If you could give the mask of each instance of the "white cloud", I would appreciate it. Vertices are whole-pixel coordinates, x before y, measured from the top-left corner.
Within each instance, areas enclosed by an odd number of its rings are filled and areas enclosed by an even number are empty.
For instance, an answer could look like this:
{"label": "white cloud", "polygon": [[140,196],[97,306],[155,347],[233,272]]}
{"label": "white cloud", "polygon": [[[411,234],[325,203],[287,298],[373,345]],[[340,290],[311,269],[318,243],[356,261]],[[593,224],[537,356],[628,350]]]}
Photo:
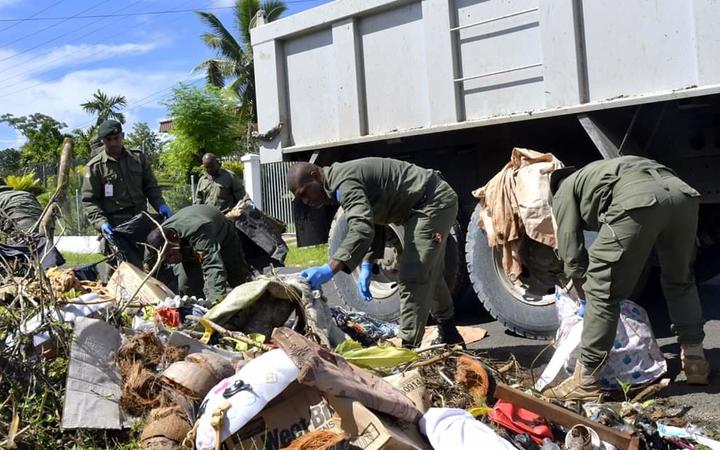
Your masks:
{"label": "white cloud", "polygon": [[17,3],[18,3],[19,0],[0,0],[0,8],[13,5]]}
{"label": "white cloud", "polygon": [[237,2],[234,0],[213,0],[212,5],[214,7],[229,7],[233,6]]}
{"label": "white cloud", "polygon": [[85,63],[99,61],[121,56],[133,56],[147,53],[163,45],[168,40],[159,38],[152,42],[115,44],[96,44],[64,45],[45,52],[19,55],[12,50],[0,49],[0,92],[11,92],[22,87],[23,81],[32,81],[31,76],[41,74],[62,67],[70,67]]}
{"label": "white cloud", "polygon": [[69,73],[57,80],[44,82],[40,85],[34,86],[19,94],[6,96],[0,95],[3,99],[2,111],[19,116],[40,112],[68,124],[70,129],[89,126],[93,119],[84,112],[80,106],[91,97],[98,88],[110,95],[125,95],[128,101],[128,126],[136,119],[140,111],[145,108],[162,108],[161,102],[171,93],[170,89],[179,81],[187,79],[191,74],[172,71],[132,70],[121,68],[105,68],[92,70],[82,70]]}

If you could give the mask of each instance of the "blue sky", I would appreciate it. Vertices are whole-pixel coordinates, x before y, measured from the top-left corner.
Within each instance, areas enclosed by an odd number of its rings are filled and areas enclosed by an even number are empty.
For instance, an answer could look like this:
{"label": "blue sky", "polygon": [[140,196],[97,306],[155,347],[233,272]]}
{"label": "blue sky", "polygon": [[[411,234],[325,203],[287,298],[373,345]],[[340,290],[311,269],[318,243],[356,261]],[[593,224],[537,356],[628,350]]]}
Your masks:
{"label": "blue sky", "polygon": [[[155,130],[159,119],[167,116],[163,103],[171,93],[171,88],[179,82],[205,83],[200,75],[191,71],[201,61],[213,55],[204,45],[199,36],[206,30],[195,13],[145,14],[153,12],[190,9],[211,11],[220,17],[228,28],[233,23],[229,8],[235,0],[0,0],[0,114],[28,115],[37,112],[49,115],[73,128],[86,127],[93,121],[79,106],[98,88],[112,95],[125,95],[128,100],[126,129],[138,121],[147,121]],[[12,129],[0,123],[0,149],[21,145],[23,139]],[[324,3],[329,0],[287,0],[289,9],[286,16]],[[137,14],[126,17],[66,19],[71,16]],[[16,23],[10,20],[32,18]],[[51,20],[36,20],[41,18],[59,18]]]}

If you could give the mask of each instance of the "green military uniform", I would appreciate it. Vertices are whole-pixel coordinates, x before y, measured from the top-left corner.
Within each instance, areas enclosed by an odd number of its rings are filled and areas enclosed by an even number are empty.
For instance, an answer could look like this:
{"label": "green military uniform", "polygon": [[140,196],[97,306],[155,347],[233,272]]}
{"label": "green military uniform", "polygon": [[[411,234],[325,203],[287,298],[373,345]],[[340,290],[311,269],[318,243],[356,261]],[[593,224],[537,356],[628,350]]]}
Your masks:
{"label": "green military uniform", "polygon": [[87,162],[82,192],[82,202],[88,220],[98,229],[106,222],[114,227],[138,214],[147,210],[146,206],[148,201],[156,210],[165,203],[158,184],[145,156],[141,151],[124,149],[119,160],[112,159],[104,148]]}
{"label": "green military uniform", "polygon": [[37,222],[41,215],[43,210],[36,198],[28,192],[24,191],[16,191],[7,186],[0,185],[0,209],[4,214],[0,214],[0,231],[7,233],[15,229],[27,232]]}
{"label": "green military uniform", "polygon": [[336,164],[324,169],[324,189],[329,197],[337,200],[342,207],[348,222],[348,233],[332,258],[343,262],[349,271],[354,270],[371,248],[375,234],[375,225],[401,224],[405,227],[403,251],[399,258],[399,285],[401,301],[400,322],[400,337],[406,342],[419,343],[422,338],[429,312],[440,321],[453,318],[453,304],[451,295],[443,276],[446,239],[456,218],[458,207],[457,195],[438,173],[406,162],[384,158],[365,158],[359,160]]}
{"label": "green military uniform", "polygon": [[[587,302],[582,339],[580,360],[585,367],[592,370],[602,365],[614,342],[619,314],[619,301],[628,297],[636,285],[651,252],[655,248],[662,270],[661,283],[680,344],[700,344],[704,339],[702,311],[695,284],[693,268],[698,214],[699,193],[678,178],[669,169],[653,160],[635,156],[625,156],[608,160],[596,161],[567,177],[553,196],[552,206],[557,225],[558,252],[568,276],[577,279],[587,278],[584,286]],[[583,229],[599,232],[588,252],[584,246]]]}
{"label": "green military uniform", "polygon": [[240,179],[232,172],[226,169],[220,168],[215,176],[205,173],[200,179],[198,183],[196,194],[195,204],[204,204],[214,206],[224,212],[234,207],[238,202],[246,197],[246,192]]}
{"label": "green military uniform", "polygon": [[193,205],[181,209],[163,224],[163,228],[176,230],[180,237],[184,261],[176,266],[180,294],[193,295],[215,301],[221,299],[229,289],[247,281],[250,272],[245,261],[240,239],[232,223],[224,217],[220,211],[214,207],[206,205]]}

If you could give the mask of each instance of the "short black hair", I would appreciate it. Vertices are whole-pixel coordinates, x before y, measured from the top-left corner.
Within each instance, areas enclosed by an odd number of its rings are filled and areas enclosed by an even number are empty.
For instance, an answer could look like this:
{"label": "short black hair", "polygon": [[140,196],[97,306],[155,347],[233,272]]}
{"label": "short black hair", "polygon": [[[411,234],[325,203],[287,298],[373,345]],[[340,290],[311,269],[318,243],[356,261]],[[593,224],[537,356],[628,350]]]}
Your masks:
{"label": "short black hair", "polygon": [[577,171],[577,168],[573,166],[569,166],[558,169],[554,171],[550,174],[550,186],[551,194],[554,195],[559,188],[561,183],[569,176],[573,173]]}
{"label": "short black hair", "polygon": [[160,228],[154,228],[147,236],[146,240],[147,244],[159,251],[164,246],[165,240],[163,237],[163,231],[169,241],[180,241],[179,237],[176,231],[172,229],[164,228],[161,232]]}

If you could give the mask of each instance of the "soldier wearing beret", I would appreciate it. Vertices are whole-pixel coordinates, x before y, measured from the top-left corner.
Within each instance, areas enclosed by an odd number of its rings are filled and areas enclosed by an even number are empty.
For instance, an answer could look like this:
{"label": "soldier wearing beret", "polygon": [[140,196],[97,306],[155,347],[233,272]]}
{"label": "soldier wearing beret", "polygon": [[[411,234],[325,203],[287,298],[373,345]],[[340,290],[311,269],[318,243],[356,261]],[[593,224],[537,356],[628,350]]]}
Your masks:
{"label": "soldier wearing beret", "polygon": [[152,170],[144,154],[138,150],[126,149],[123,144],[124,135],[121,124],[114,120],[106,120],[99,126],[98,135],[104,146],[86,165],[82,194],[82,201],[86,216],[93,225],[106,236],[111,236],[114,227],[147,210],[148,202],[162,215],[167,219],[173,214],[166,204]]}

